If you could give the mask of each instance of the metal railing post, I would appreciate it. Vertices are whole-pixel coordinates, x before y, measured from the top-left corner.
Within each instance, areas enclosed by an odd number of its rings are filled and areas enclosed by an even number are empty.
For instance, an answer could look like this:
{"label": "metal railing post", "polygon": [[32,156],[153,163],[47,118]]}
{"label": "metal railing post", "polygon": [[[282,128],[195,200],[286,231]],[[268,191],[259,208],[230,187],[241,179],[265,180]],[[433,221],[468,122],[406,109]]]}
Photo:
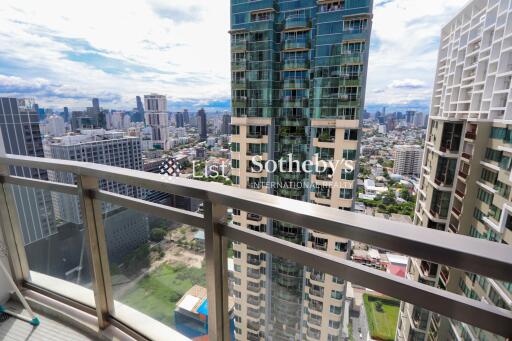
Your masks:
{"label": "metal railing post", "polygon": [[205,230],[205,248],[206,270],[208,309],[208,336],[210,340],[229,340],[228,281],[227,258],[227,239],[221,235],[221,230],[223,225],[226,221],[226,207],[206,200],[204,204]]}
{"label": "metal railing post", "polygon": [[110,324],[109,318],[114,309],[112,290],[112,285],[109,266],[105,232],[104,228],[101,203],[93,197],[95,191],[99,191],[99,182],[98,178],[87,176],[80,176],[78,179],[78,189],[81,206],[83,221],[87,236],[92,272],[92,280],[96,306],[99,328],[104,329]]}
{"label": "metal railing post", "polygon": [[[21,286],[23,282],[29,280],[30,272],[25,250],[23,238],[21,234],[20,222],[17,215],[18,213],[12,192],[8,189],[7,184],[3,183],[0,186],[0,222],[4,240],[9,256],[9,266],[14,280],[18,286]],[[0,169],[0,174],[4,174],[3,173]]]}
{"label": "metal railing post", "polygon": [[[13,278],[17,285],[21,286],[24,281],[28,280],[30,275],[28,263],[24,246],[23,238],[21,232],[21,225],[18,216],[16,205],[12,191],[9,190],[8,185],[3,181],[3,177],[10,174],[8,165],[0,165],[0,221],[3,238],[7,248],[9,265]],[[5,157],[6,155],[3,136],[0,129],[0,156]]]}

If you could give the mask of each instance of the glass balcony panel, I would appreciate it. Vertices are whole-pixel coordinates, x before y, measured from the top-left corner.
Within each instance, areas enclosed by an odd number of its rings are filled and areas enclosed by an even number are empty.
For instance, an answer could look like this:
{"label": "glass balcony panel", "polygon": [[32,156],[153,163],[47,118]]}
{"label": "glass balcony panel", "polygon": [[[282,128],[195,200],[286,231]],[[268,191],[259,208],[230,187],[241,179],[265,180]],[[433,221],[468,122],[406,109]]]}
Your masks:
{"label": "glass balcony panel", "polygon": [[103,203],[105,208],[103,218],[107,244],[115,311],[114,316],[123,322],[130,323],[132,311],[137,311],[169,327],[190,338],[194,338],[207,335],[207,297],[204,256],[204,230],[191,226],[108,203]]}
{"label": "glass balcony panel", "polygon": [[[271,293],[263,300],[254,301],[252,292],[248,292],[246,297],[243,291],[240,298],[233,297],[236,303],[241,305],[241,310],[235,312],[236,327],[240,329],[238,339],[246,339],[250,333],[269,331],[268,338],[279,339],[299,339],[300,335],[306,335],[308,339],[326,340],[333,339],[327,335],[337,335],[339,340],[348,339],[358,340],[365,339],[407,341],[423,335],[438,336],[440,340],[465,339],[470,340],[481,339],[504,340],[498,336],[466,324],[445,317],[418,306],[401,301],[391,296],[348,282],[329,273],[324,273],[299,263],[265,252],[265,280],[259,283],[264,285],[259,292]],[[402,257],[402,261],[397,263],[397,257],[386,257],[387,253],[383,251],[385,263],[384,267],[376,267],[369,264],[365,265],[412,281],[416,267],[412,270],[407,271],[407,257]],[[439,269],[436,264],[431,264],[431,274],[440,281],[448,281],[447,268],[443,266],[440,276],[435,277]],[[242,263],[242,271],[234,274],[243,281],[246,274]],[[264,312],[271,312],[264,320]],[[257,319],[258,323],[253,323],[253,314]],[[496,281],[501,289],[503,283]],[[260,310],[255,310],[255,304]]]}
{"label": "glass balcony panel", "polygon": [[30,282],[45,289],[55,292],[89,306],[95,306],[94,295],[92,290],[91,273],[86,231],[81,217],[80,204],[78,196],[17,185],[7,184],[6,189],[12,193],[21,226],[21,231],[30,272]]}

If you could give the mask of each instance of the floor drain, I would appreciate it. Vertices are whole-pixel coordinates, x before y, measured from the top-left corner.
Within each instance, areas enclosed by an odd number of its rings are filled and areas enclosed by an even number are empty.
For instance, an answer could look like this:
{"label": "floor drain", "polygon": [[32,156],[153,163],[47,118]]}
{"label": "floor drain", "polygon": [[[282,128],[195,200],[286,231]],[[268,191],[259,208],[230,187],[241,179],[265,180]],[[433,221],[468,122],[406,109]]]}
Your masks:
{"label": "floor drain", "polygon": [[4,322],[10,318],[10,315],[5,313],[1,313],[0,316],[0,323],[3,322]]}

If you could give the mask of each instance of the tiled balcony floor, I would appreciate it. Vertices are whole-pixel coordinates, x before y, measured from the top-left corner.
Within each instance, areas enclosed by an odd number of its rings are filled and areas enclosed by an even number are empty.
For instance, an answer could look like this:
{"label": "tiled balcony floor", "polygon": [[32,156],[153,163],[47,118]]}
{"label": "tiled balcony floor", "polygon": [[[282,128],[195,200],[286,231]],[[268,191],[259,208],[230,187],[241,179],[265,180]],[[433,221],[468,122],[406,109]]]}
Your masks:
{"label": "tiled balcony floor", "polygon": [[[98,340],[97,338],[93,338],[73,328],[64,325],[57,321],[39,314],[37,314],[41,322],[40,326],[35,327],[26,322],[13,317],[12,316],[4,322],[0,322],[0,340],[26,341],[31,340],[37,341],[41,340],[48,341],[66,341],[71,340],[75,341]],[[13,302],[8,302],[5,306],[9,309],[18,312],[22,312],[23,310],[20,304]]]}

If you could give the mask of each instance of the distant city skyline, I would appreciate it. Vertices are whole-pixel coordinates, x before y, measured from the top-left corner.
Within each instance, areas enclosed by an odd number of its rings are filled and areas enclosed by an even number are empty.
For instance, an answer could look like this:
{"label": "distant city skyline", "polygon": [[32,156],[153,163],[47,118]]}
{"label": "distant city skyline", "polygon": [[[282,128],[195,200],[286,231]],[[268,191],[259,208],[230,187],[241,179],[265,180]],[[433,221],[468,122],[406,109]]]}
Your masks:
{"label": "distant city skyline", "polygon": [[[0,12],[0,45],[4,47],[0,59],[0,96],[33,97],[43,108],[84,108],[90,105],[91,98],[99,98],[103,108],[132,109],[136,107],[135,96],[153,92],[164,94],[168,97],[169,110],[198,110],[202,107],[209,111],[230,109],[229,2],[224,0],[225,6],[205,0],[179,0],[168,2],[157,0],[137,0],[123,7],[117,3],[93,2],[70,4],[65,3],[7,0]],[[411,109],[428,112],[439,41],[438,36],[442,27],[468,1],[464,0],[434,0],[427,2],[419,0],[374,0],[374,19],[369,66],[366,107],[369,111],[375,111],[386,105],[388,112]],[[112,22],[111,12],[116,12],[116,22]]]}

